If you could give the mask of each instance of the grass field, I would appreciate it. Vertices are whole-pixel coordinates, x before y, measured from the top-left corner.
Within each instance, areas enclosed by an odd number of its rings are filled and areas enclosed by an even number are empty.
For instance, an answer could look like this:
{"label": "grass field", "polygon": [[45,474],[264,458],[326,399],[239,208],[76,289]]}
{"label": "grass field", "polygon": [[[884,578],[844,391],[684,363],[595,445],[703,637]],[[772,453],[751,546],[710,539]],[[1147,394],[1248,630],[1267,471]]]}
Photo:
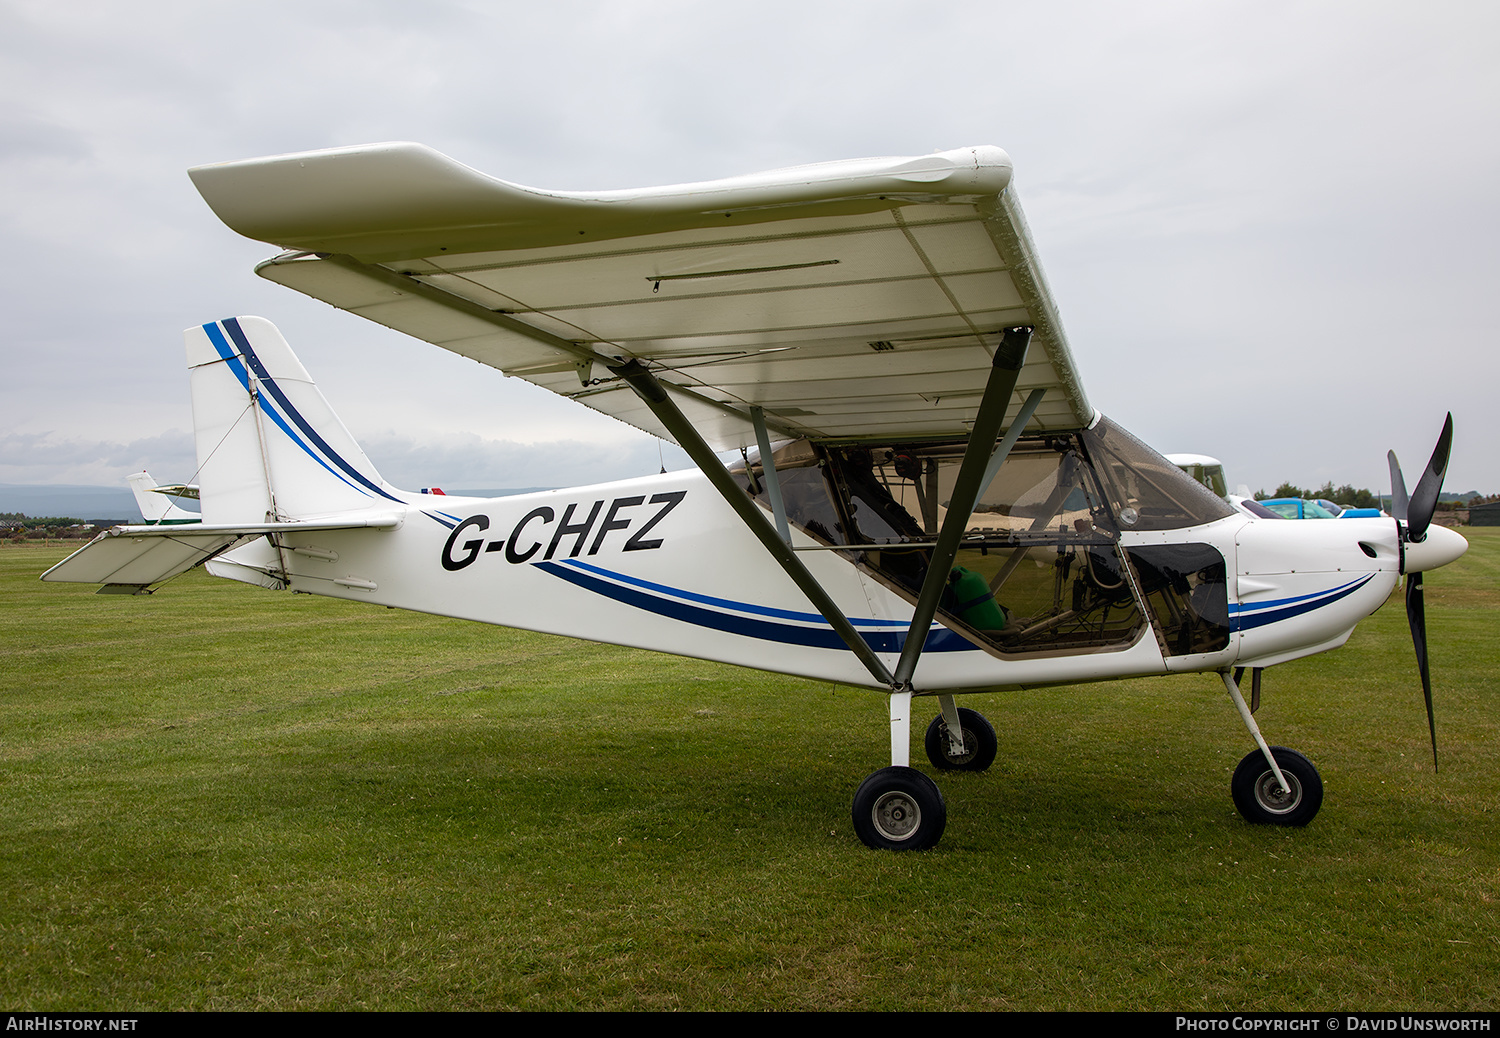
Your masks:
{"label": "grass field", "polygon": [[257,589],[190,574],[149,598],[119,598],[35,580],[63,549],[0,547],[0,836],[0,1001],[15,1009],[1460,1009],[1500,1005],[1500,701],[1500,531],[1472,530],[1469,556],[1426,580],[1443,771],[1433,775],[1421,694],[1399,596],[1361,626],[1345,649],[1268,671],[1259,721],[1271,742],[1300,749],[1321,767],[1327,791],[1322,814],[1305,831],[1249,827],[1231,807],[1228,776],[1251,744],[1216,677],[1198,675],[969,698],[999,730],[1001,754],[989,774],[940,776],[951,819],[941,845],[929,854],[871,853],[852,834],[848,806],[857,783],[887,762],[885,697],[736,668]]}

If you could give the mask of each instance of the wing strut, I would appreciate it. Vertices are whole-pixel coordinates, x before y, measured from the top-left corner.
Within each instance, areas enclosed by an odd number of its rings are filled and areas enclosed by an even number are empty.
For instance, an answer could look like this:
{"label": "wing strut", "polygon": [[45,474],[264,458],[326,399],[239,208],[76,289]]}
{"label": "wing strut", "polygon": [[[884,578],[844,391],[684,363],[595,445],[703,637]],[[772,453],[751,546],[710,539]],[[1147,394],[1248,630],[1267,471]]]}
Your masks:
{"label": "wing strut", "polygon": [[755,429],[764,479],[769,500],[778,533],[782,540],[790,545],[791,537],[773,454],[765,422],[763,409],[758,406],[752,406],[750,412]]}
{"label": "wing strut", "polygon": [[[994,447],[1029,346],[1032,328],[1025,326],[1006,329],[993,357],[991,370],[928,568],[895,674],[896,689],[908,690],[925,643],[926,637],[974,506],[986,483]],[[1013,423],[1013,432],[1023,422]]]}
{"label": "wing strut", "polygon": [[1046,387],[1038,387],[1031,392],[1011,424],[1005,436],[994,450],[980,483],[978,496],[982,496],[1007,458],[1046,393]]}
{"label": "wing strut", "polygon": [[[612,372],[626,381],[710,481],[745,524],[865,666],[880,685],[894,687],[895,683],[889,670],[831,598],[766,518],[759,506],[738,486],[712,450],[671,399],[662,384],[636,359],[608,366]],[[767,441],[762,447],[762,458],[769,458]]]}

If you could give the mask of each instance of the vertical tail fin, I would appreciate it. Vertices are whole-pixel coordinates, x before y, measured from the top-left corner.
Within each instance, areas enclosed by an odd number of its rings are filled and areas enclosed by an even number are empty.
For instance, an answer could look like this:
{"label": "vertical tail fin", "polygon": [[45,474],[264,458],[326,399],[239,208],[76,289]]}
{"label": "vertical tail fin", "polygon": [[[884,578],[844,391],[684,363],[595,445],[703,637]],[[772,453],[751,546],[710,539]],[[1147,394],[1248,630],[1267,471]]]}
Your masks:
{"label": "vertical tail fin", "polygon": [[203,523],[251,523],[314,518],[399,501],[335,413],[275,326],[260,317],[239,317],[206,324],[185,331],[193,407],[202,517]]}

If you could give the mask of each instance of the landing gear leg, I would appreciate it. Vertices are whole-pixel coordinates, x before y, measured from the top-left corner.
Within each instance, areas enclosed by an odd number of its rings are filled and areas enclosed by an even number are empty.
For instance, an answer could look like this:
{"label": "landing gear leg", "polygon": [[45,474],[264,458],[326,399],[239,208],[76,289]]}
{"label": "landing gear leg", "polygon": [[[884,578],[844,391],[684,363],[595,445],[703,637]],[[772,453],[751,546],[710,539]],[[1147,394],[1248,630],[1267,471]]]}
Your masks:
{"label": "landing gear leg", "polygon": [[927,730],[925,741],[925,747],[930,763],[942,770],[984,771],[993,763],[998,747],[998,742],[993,728],[981,713],[967,708],[955,708],[952,696],[940,696],[941,714],[932,721]]}
{"label": "landing gear leg", "polygon": [[891,693],[889,702],[891,733],[891,766],[909,767],[910,751],[910,710],[912,695],[910,691]]}
{"label": "landing gear leg", "polygon": [[1268,746],[1240,692],[1234,677],[1226,670],[1221,673],[1225,686],[1258,748],[1241,761],[1232,778],[1231,791],[1236,807],[1245,819],[1252,824],[1274,824],[1288,826],[1306,826],[1320,809],[1323,793],[1321,778],[1315,766],[1302,754],[1286,748]]}
{"label": "landing gear leg", "polygon": [[891,742],[891,766],[874,773],[863,782],[855,794],[852,811],[853,826],[861,841],[873,849],[902,850],[921,850],[930,848],[938,842],[946,825],[946,806],[940,790],[930,778],[910,767],[910,691],[892,693],[890,700]]}

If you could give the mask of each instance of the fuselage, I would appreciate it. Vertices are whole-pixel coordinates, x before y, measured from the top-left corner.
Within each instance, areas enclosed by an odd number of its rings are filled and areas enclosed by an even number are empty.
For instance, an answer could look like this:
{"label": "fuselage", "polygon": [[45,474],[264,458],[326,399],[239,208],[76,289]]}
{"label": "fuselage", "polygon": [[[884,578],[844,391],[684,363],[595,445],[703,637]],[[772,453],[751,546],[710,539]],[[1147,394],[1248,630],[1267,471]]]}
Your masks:
{"label": "fuselage", "polygon": [[[210,563],[213,573],[261,582],[266,570],[284,568],[284,583],[293,590],[719,661],[871,688],[870,676],[698,471],[686,471],[587,487],[489,499],[406,494],[404,520],[392,531],[333,531],[286,537],[281,553],[261,541]],[[1402,556],[1395,522],[1384,518],[1313,524],[1251,519],[1237,514],[1185,529],[1118,533],[1114,550],[1123,559],[1151,558],[1150,551],[1192,551],[1224,562],[1222,616],[1211,597],[1186,586],[1177,600],[1188,621],[1227,632],[1208,652],[1172,634],[1170,608],[1148,602],[1142,566],[1124,567],[1144,623],[1132,634],[1100,647],[1014,646],[981,637],[945,611],[933,625],[914,683],[920,693],[1066,684],[1101,679],[1276,663],[1341,645],[1359,621],[1383,604],[1400,577]],[[894,667],[913,611],[911,598],[852,550],[832,547],[794,526],[792,540],[808,567],[874,649]],[[1051,564],[1045,556],[1022,564],[1038,568]]]}

